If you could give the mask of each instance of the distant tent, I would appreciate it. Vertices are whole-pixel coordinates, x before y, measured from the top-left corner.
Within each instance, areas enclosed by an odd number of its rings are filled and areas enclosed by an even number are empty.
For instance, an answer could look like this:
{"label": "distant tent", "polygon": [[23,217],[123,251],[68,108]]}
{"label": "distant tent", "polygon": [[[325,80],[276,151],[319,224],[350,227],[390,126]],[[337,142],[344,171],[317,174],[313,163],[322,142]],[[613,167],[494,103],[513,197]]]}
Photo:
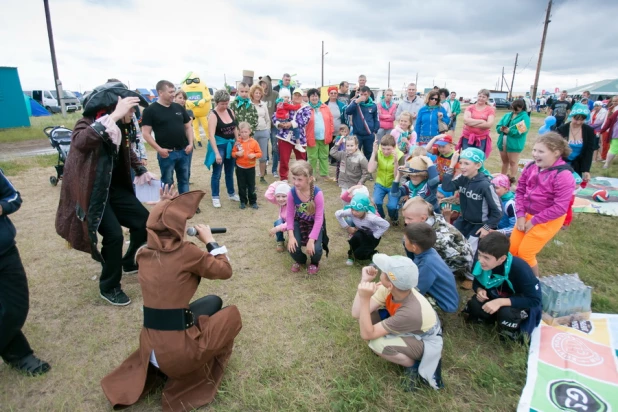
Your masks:
{"label": "distant tent", "polygon": [[570,88],[566,89],[570,95],[576,96],[581,94],[585,91],[589,91],[593,97],[600,96],[614,96],[618,95],[618,79],[608,79],[577,87]]}
{"label": "distant tent", "polygon": [[36,101],[24,93],[24,97],[26,104],[26,109],[27,107],[29,117],[32,116],[36,117],[49,116],[51,115],[47,110]]}

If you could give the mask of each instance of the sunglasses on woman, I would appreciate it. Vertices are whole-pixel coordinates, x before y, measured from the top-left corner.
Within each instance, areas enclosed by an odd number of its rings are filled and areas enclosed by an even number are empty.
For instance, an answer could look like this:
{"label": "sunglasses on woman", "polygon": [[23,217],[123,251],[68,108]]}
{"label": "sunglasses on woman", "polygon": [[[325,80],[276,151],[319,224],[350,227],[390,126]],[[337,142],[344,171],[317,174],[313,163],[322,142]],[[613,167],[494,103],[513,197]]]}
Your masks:
{"label": "sunglasses on woman", "polygon": [[432,97],[428,99],[430,100],[428,101],[438,101],[438,97]]}

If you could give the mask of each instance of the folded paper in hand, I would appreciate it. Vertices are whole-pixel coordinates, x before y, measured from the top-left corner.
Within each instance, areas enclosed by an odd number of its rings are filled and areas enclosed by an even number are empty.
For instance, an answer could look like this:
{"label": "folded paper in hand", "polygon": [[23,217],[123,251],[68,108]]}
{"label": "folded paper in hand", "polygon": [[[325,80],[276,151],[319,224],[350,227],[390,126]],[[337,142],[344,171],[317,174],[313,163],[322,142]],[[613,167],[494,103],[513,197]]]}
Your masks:
{"label": "folded paper in hand", "polygon": [[151,179],[150,181],[140,184],[136,183],[135,187],[137,199],[141,202],[158,202],[160,199],[160,195],[161,181],[156,179]]}

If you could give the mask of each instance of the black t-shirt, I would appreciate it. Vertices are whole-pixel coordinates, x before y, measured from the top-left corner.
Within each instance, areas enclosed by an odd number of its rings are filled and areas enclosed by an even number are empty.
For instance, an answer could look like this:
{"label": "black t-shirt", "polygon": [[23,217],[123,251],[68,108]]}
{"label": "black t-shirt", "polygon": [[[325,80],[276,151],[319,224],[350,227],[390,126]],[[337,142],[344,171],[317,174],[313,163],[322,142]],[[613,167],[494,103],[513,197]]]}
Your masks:
{"label": "black t-shirt", "polygon": [[570,104],[567,100],[561,101],[563,100],[558,100],[553,102],[551,106],[552,111],[552,115],[555,117],[562,117],[560,118],[566,117],[567,113],[567,111],[571,109],[571,102]]}
{"label": "black t-shirt", "polygon": [[213,112],[217,118],[217,122],[215,130],[215,135],[228,140],[235,139],[235,130],[237,126],[237,122],[234,115],[232,111],[228,107],[227,112],[232,120],[230,123],[224,123],[215,109]]}
{"label": "black t-shirt", "polygon": [[158,145],[165,149],[184,149],[188,144],[188,139],[185,132],[185,125],[190,119],[185,109],[177,103],[172,103],[168,108],[156,102],[145,108],[142,119],[142,126],[151,126],[155,135],[155,139]]}

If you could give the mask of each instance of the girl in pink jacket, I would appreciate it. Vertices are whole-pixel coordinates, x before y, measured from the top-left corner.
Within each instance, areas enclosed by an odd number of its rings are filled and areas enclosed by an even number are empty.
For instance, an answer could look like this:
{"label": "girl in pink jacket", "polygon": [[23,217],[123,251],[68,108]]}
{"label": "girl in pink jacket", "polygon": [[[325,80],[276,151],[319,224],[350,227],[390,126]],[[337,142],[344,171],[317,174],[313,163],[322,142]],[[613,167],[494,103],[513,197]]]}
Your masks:
{"label": "girl in pink jacket", "polygon": [[568,210],[575,186],[575,181],[570,167],[563,159],[567,158],[571,151],[567,141],[557,133],[552,132],[539,136],[533,148],[532,155],[534,160],[525,167],[519,180],[516,192],[516,211],[517,221],[511,236],[510,254],[519,257],[528,263],[538,278],[539,272],[536,256],[562,227]]}
{"label": "girl in pink jacket", "polygon": [[387,89],[384,94],[381,100],[377,105],[378,109],[378,115],[380,126],[377,135],[378,142],[381,138],[383,136],[390,133],[394,127],[395,118],[396,114],[397,106],[393,101],[393,89]]}
{"label": "girl in pink jacket", "polygon": [[287,198],[288,194],[290,191],[290,187],[286,182],[276,181],[269,185],[268,189],[265,193],[265,197],[269,202],[279,206],[279,218],[274,223],[274,227],[269,230],[269,236],[276,236],[277,245],[276,249],[279,253],[285,251],[284,238],[284,234],[287,230],[286,218]]}

